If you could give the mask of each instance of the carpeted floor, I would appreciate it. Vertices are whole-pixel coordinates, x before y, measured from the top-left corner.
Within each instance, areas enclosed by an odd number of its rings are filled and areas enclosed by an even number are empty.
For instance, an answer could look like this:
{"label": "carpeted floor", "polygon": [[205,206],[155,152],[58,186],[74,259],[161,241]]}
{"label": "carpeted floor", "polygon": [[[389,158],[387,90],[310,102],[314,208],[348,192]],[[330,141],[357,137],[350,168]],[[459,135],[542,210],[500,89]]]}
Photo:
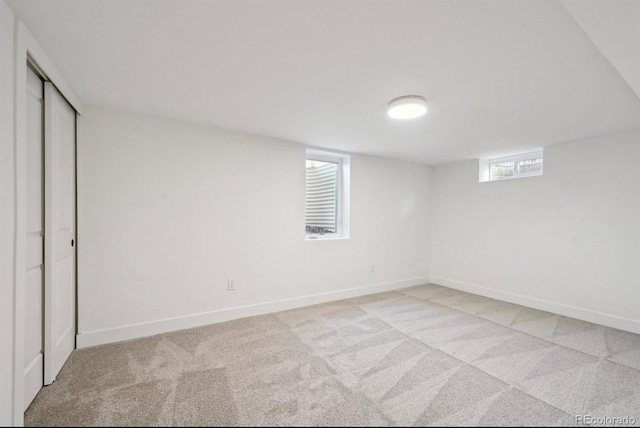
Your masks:
{"label": "carpeted floor", "polygon": [[625,332],[434,285],[426,285],[186,330],[127,342],[75,351],[54,384],[41,391],[25,414],[25,424],[65,426],[94,425],[440,425],[576,425],[575,415],[633,417],[640,425],[640,336]]}

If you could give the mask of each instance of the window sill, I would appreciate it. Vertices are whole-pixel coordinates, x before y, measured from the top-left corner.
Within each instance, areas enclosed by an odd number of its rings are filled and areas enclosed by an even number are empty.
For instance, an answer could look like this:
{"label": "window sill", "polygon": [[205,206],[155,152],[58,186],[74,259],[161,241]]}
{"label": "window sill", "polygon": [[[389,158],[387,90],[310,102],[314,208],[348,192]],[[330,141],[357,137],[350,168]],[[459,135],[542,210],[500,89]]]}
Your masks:
{"label": "window sill", "polygon": [[492,179],[480,180],[479,183],[498,182],[508,181],[525,178],[539,177],[543,176],[543,173],[535,173],[531,174],[523,174],[515,176],[502,178],[498,179]]}
{"label": "window sill", "polygon": [[320,237],[322,236],[315,237],[311,237],[305,236],[305,240],[308,241],[326,241],[345,240],[349,240],[350,238],[349,236],[343,237]]}

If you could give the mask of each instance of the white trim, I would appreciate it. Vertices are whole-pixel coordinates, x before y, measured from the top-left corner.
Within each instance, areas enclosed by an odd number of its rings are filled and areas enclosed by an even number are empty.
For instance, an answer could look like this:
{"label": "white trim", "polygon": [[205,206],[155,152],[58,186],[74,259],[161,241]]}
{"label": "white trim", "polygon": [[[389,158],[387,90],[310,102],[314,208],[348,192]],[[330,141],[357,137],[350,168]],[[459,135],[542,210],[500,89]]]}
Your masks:
{"label": "white trim", "polygon": [[325,151],[321,151],[313,149],[306,149],[306,160],[315,160],[323,162],[336,163],[340,164],[343,159],[349,157],[348,155],[338,153],[334,153]]}
{"label": "white trim", "polygon": [[489,158],[486,160],[490,163],[501,162],[507,162],[511,161],[516,162],[523,160],[527,160],[537,158],[543,158],[543,150],[538,150],[514,155],[497,157],[498,158]]}
{"label": "white trim", "polygon": [[523,295],[503,291],[485,287],[470,283],[437,276],[431,276],[431,283],[462,291],[471,293],[516,304],[565,316],[603,325],[614,328],[640,334],[640,320],[634,320],[600,312],[585,309]]}
{"label": "white trim", "polygon": [[78,333],[82,332],[84,317],[84,296],[83,281],[84,277],[83,260],[83,254],[81,247],[84,241],[83,231],[82,200],[83,191],[82,190],[82,167],[83,153],[81,144],[83,129],[83,121],[82,116],[78,115],[76,117],[76,280],[77,284],[76,293],[76,328]]}
{"label": "white trim", "polygon": [[31,60],[47,79],[52,81],[78,113],[82,113],[84,107],[78,98],[40,45],[20,19],[16,17],[15,26],[14,74],[15,81],[14,92],[15,132],[14,136],[15,192],[14,297],[14,326],[13,339],[14,353],[13,357],[12,402],[13,413],[12,422],[14,426],[22,426],[24,422],[24,413],[23,409],[24,393],[23,377],[24,369],[24,299],[25,267],[26,193],[26,121],[27,61]]}
{"label": "white trim", "polygon": [[78,114],[82,114],[84,110],[84,106],[77,95],[73,91],[41,46],[22,21],[18,19],[17,26],[17,41],[21,42],[22,49],[17,53],[16,67],[20,66],[19,62],[22,62],[21,58],[25,58],[25,67],[27,55],[33,59],[39,69],[45,74],[46,80],[51,81],[72,106]]}
{"label": "white trim", "polygon": [[331,241],[348,240],[351,238],[349,237],[338,236],[335,234],[326,234],[322,235],[316,234],[306,234],[305,240],[308,241]]}
{"label": "white trim", "polygon": [[250,305],[173,318],[85,333],[77,336],[77,349],[154,335],[242,318],[266,314],[296,308],[387,291],[391,291],[404,288],[429,283],[429,277],[415,278],[366,286],[293,298]]}
{"label": "white trim", "polygon": [[26,41],[21,30],[21,22],[16,19],[14,71],[15,85],[14,101],[15,133],[14,149],[15,181],[15,204],[14,269],[14,298],[13,377],[12,381],[13,391],[12,397],[13,401],[13,426],[24,426],[24,383],[23,379],[24,369],[24,350],[25,306],[24,302],[25,268],[26,263],[25,256],[26,240],[25,236],[26,224],[26,110],[27,100],[26,96],[27,52]]}

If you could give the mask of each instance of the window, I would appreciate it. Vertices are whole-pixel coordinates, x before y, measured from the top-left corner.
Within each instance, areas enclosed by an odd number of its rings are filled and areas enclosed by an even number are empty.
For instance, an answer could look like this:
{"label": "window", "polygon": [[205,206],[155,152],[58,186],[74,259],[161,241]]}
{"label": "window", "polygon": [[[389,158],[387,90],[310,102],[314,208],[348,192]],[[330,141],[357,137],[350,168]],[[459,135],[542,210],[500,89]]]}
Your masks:
{"label": "window", "polygon": [[348,238],[350,165],[350,157],[347,155],[308,149],[305,163],[306,173],[305,237],[310,239]]}
{"label": "window", "polygon": [[488,159],[480,160],[479,167],[480,182],[489,181],[495,181],[516,178],[538,176],[543,174],[543,154],[542,151],[494,159]]}

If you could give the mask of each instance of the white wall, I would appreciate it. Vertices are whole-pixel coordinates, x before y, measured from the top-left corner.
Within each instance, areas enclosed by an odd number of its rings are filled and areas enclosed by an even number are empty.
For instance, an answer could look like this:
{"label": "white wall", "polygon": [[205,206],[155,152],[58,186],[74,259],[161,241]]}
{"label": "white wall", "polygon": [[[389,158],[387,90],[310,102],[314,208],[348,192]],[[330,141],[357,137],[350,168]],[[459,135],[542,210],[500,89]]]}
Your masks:
{"label": "white wall", "polygon": [[544,176],[496,182],[478,183],[478,161],[467,161],[434,167],[432,184],[431,247],[431,274],[434,282],[531,305],[640,332],[640,200],[640,131],[553,145],[544,150]]}
{"label": "white wall", "polygon": [[[129,326],[257,304],[384,283],[391,287],[427,281],[428,228],[430,167],[363,155],[352,155],[351,240],[304,241],[305,171],[305,147],[298,144],[204,127],[198,125],[100,109],[89,109],[81,119],[80,176],[80,208],[83,226],[79,240],[82,273],[81,290],[80,346],[147,334],[221,319],[205,316],[181,323],[177,321],[134,327]],[[237,277],[237,292],[226,291],[228,277]],[[349,295],[338,293],[321,297],[320,301]],[[268,308],[294,306],[306,300]],[[370,264],[375,263],[375,273],[369,273]]]}
{"label": "white wall", "polygon": [[14,253],[14,96],[14,23],[15,17],[4,1],[0,0],[0,426],[12,425],[13,340],[14,295],[13,291]]}

